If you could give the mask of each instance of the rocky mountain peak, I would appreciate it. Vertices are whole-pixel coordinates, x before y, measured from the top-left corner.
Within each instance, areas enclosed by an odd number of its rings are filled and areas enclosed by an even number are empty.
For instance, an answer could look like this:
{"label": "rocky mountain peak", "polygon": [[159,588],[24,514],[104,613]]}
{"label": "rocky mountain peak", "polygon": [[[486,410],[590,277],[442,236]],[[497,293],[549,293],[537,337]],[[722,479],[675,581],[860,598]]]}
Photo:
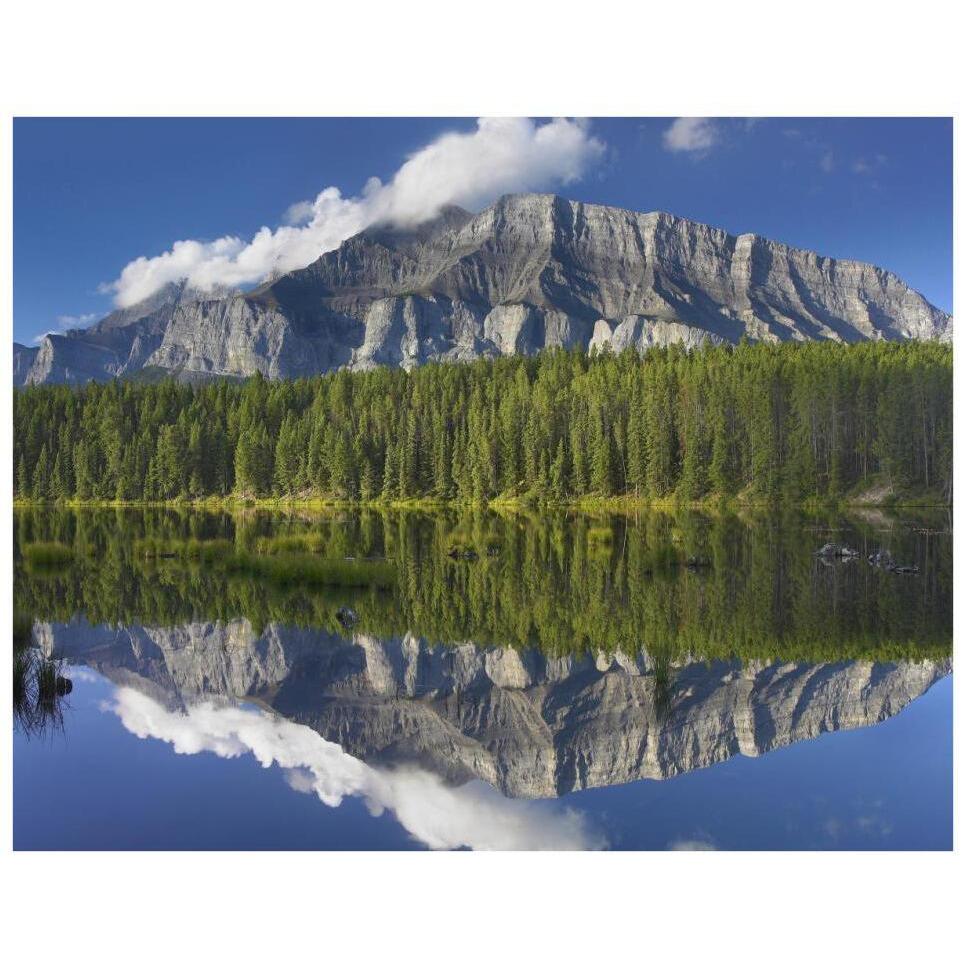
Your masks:
{"label": "rocky mountain peak", "polygon": [[286,377],[381,364],[417,365],[430,360],[461,360],[561,346],[640,348],[673,343],[694,347],[706,341],[916,339],[951,338],[951,318],[886,270],[863,263],[826,257],[751,234],[738,235],[663,212],[640,213],[565,199],[556,194],[506,194],[475,216],[458,207],[444,207],[433,220],[414,226],[382,225],[362,231],[304,269],[291,271],[247,293],[214,296],[176,287],[70,337],[52,337],[33,355],[23,347],[14,353],[20,382],[76,382],[128,374],[150,365],[187,379],[222,375]]}

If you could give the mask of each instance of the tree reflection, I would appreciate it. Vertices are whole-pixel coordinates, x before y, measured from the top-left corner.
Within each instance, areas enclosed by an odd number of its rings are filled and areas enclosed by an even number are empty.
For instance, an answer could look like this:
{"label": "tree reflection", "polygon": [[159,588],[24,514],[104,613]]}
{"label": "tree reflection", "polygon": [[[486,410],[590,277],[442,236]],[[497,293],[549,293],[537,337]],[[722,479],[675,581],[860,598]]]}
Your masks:
{"label": "tree reflection", "polygon": [[[532,647],[551,655],[581,655],[587,651],[638,653],[654,649],[668,662],[686,658],[884,661],[948,656],[951,649],[951,538],[937,516],[883,518],[881,523],[854,515],[817,518],[761,513],[710,517],[693,512],[644,512],[629,519],[541,513],[507,515],[481,511],[421,513],[363,510],[324,513],[255,511],[234,513],[165,509],[17,509],[15,512],[15,590],[17,606],[39,620],[64,622],[81,612],[92,623],[166,625],[247,618],[257,630],[272,622],[343,633],[339,610],[349,607],[353,629],[382,637],[411,633],[432,643]],[[910,577],[893,576],[863,560],[824,567],[813,555],[827,536],[840,538],[864,557],[882,548],[920,572]],[[62,543],[76,559],[69,565],[39,572],[24,559],[33,543]],[[668,691],[665,665],[661,685]]]}

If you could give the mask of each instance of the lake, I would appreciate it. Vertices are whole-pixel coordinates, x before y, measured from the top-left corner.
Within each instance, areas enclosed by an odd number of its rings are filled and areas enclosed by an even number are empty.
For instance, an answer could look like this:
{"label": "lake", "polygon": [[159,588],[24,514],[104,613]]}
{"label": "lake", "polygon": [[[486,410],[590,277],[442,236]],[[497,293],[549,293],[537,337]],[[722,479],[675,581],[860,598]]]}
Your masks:
{"label": "lake", "polygon": [[471,511],[91,509],[47,508],[14,510],[14,846],[25,849],[952,849],[952,515],[936,511],[720,515],[642,511],[629,516]]}

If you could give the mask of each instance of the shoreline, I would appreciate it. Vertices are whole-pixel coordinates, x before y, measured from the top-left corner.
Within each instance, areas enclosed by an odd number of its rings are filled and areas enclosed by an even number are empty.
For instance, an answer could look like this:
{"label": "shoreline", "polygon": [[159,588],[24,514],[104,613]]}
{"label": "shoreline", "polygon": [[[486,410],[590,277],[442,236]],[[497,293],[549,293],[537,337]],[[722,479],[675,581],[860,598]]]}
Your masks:
{"label": "shoreline", "polygon": [[736,498],[690,501],[668,498],[660,499],[621,495],[612,497],[584,497],[566,500],[530,500],[513,497],[498,497],[488,501],[446,500],[426,497],[400,500],[361,500],[319,497],[249,497],[233,496],[159,500],[13,500],[13,509],[53,507],[68,508],[133,508],[200,509],[229,511],[246,509],[281,510],[295,508],[320,511],[338,509],[363,509],[422,512],[489,510],[506,513],[542,512],[564,510],[584,514],[626,515],[641,511],[668,512],[691,511],[720,515],[727,513],[785,510],[789,512],[807,512],[873,510],[951,510],[952,503],[930,501],[923,497],[905,498],[882,502],[854,498],[828,501],[773,502]]}

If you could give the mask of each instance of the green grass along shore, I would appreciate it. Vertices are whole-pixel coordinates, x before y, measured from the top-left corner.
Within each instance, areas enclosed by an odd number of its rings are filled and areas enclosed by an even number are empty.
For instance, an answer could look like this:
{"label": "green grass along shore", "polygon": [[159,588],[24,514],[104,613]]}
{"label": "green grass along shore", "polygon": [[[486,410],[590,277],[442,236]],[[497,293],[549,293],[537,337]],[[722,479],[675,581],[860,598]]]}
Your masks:
{"label": "green grass along shore", "polygon": [[677,496],[654,498],[623,494],[606,497],[588,496],[557,500],[518,496],[501,496],[485,501],[423,497],[362,500],[305,494],[279,497],[259,497],[236,494],[226,496],[178,497],[164,500],[68,499],[54,501],[14,498],[14,508],[50,506],[97,508],[146,507],[217,509],[279,509],[288,508],[325,509],[362,507],[378,509],[425,511],[486,508],[504,512],[543,509],[566,509],[587,513],[627,514],[643,509],[672,511],[687,509],[713,513],[753,509],[789,508],[799,511],[810,510],[860,508],[905,509],[943,509],[951,507],[951,503],[928,491],[893,491],[887,484],[866,484],[837,499],[818,497],[792,502],[752,497],[746,493],[729,497],[714,496],[700,500],[685,500]]}

